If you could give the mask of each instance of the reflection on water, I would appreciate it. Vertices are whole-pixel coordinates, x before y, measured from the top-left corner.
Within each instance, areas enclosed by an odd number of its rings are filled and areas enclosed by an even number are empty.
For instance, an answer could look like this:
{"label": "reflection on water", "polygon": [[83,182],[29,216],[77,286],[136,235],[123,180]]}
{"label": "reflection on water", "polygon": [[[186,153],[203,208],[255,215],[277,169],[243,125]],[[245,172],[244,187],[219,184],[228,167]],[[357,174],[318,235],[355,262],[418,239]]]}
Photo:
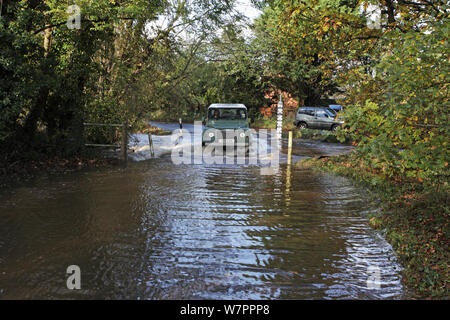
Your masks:
{"label": "reflection on water", "polygon": [[[0,193],[0,298],[85,298],[173,299],[272,299],[403,298],[398,265],[389,245],[368,227],[366,215],[374,210],[357,188],[343,178],[282,165],[276,176],[262,176],[257,166],[219,165],[173,165],[168,157],[134,164],[131,168],[80,173],[49,179],[43,178],[31,184]],[[66,289],[66,268],[73,264],[79,265],[82,273],[82,290],[73,292]],[[368,266],[380,267],[381,285],[379,290],[367,289]]]}

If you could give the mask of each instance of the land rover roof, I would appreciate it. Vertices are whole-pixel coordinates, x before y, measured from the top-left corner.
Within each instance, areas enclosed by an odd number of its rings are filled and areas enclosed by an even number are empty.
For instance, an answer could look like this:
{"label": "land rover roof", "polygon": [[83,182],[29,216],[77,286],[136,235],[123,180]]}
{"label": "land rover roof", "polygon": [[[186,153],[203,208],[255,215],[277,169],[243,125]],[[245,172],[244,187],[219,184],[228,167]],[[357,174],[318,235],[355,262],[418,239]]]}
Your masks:
{"label": "land rover roof", "polygon": [[240,108],[247,109],[245,105],[243,104],[211,104],[208,108],[208,109],[215,108]]}

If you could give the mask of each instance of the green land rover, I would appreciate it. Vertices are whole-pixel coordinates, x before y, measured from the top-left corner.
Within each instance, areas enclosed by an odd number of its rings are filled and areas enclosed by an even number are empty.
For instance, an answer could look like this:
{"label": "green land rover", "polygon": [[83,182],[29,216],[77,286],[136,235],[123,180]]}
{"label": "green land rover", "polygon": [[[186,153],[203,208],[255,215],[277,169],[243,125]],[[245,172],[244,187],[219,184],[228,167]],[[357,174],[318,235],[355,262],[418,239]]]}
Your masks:
{"label": "green land rover", "polygon": [[246,106],[242,104],[213,104],[208,107],[206,119],[205,117],[203,121],[204,127],[203,126],[202,143],[203,146],[213,144],[219,146],[231,146],[240,147],[242,146],[249,147],[249,135],[250,131],[248,118],[248,114]]}

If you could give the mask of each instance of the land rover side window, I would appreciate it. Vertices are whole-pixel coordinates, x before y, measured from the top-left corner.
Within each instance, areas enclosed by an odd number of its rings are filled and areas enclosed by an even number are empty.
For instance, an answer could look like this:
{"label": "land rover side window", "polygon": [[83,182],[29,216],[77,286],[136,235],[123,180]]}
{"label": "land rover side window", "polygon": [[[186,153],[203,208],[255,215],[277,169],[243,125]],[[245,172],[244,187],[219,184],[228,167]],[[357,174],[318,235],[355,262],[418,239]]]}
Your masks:
{"label": "land rover side window", "polygon": [[221,109],[210,109],[209,111],[208,118],[214,120],[220,120],[222,117]]}
{"label": "land rover side window", "polygon": [[235,118],[237,120],[242,120],[247,118],[246,110],[244,109],[236,109],[236,113]]}

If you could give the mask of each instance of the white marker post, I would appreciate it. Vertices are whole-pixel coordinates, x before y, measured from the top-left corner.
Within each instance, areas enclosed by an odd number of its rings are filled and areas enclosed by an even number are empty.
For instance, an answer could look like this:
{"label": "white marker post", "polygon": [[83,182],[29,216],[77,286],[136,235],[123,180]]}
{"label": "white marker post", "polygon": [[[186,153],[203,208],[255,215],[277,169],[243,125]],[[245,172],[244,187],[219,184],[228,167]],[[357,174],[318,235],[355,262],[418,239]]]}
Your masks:
{"label": "white marker post", "polygon": [[277,114],[277,136],[280,141],[282,137],[282,130],[283,112],[283,105],[282,96],[280,93],[280,99],[278,103]]}
{"label": "white marker post", "polygon": [[278,103],[277,114],[277,122],[276,137],[273,137],[271,143],[271,151],[272,153],[275,157],[274,162],[273,161],[270,170],[271,168],[271,174],[277,174],[279,169],[279,155],[282,148],[282,132],[283,110],[283,105],[282,96],[280,93],[280,99]]}

